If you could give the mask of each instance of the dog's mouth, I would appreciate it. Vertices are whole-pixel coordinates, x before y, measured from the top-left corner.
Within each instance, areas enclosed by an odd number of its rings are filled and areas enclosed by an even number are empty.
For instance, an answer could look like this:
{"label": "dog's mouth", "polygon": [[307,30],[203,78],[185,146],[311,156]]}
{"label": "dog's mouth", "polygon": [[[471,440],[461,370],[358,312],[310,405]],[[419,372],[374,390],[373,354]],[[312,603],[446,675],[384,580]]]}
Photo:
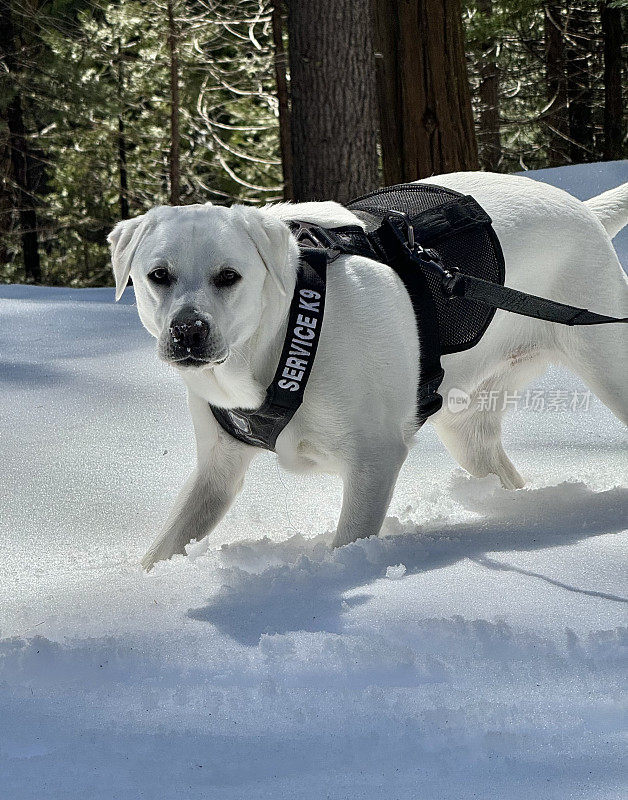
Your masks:
{"label": "dog's mouth", "polygon": [[180,368],[193,368],[198,369],[206,367],[213,367],[221,365],[227,360],[229,354],[228,352],[217,359],[213,358],[209,359],[196,356],[190,354],[178,359],[169,359],[169,362],[174,366]]}

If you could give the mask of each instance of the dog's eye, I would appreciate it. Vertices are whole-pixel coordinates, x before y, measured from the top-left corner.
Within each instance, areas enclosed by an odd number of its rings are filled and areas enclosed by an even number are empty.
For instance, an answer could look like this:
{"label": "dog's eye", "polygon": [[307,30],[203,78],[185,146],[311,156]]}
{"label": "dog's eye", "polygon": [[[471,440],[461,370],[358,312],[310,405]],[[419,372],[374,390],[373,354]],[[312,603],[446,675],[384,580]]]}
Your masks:
{"label": "dog's eye", "polygon": [[148,274],[148,277],[153,283],[166,286],[170,285],[172,281],[172,277],[167,269],[162,267],[158,267]]}
{"label": "dog's eye", "polygon": [[226,287],[231,286],[238,282],[241,278],[240,274],[234,270],[230,269],[222,269],[214,278],[214,284],[218,287]]}

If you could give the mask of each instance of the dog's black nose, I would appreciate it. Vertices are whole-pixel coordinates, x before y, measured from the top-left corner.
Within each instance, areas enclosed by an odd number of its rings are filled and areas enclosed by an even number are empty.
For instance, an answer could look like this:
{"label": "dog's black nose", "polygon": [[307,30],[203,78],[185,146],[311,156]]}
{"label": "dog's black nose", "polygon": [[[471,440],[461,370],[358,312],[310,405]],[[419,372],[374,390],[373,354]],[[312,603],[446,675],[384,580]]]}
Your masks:
{"label": "dog's black nose", "polygon": [[172,321],[170,325],[170,334],[173,344],[180,350],[188,349],[195,350],[199,350],[205,346],[209,337],[210,329],[209,322],[193,310],[186,310],[180,312]]}

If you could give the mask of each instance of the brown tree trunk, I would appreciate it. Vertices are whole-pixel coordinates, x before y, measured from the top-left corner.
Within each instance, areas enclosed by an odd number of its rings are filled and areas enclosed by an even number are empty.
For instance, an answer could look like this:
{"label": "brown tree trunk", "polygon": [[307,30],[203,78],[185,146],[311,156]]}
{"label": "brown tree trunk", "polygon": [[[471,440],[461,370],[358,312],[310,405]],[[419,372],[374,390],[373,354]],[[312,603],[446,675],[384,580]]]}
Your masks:
{"label": "brown tree trunk", "polygon": [[40,283],[42,277],[38,243],[38,224],[36,208],[36,200],[28,166],[28,148],[20,95],[16,94],[7,109],[7,123],[10,135],[10,143],[13,178],[16,186],[25,276],[27,282]]}
{"label": "brown tree trunk", "polygon": [[174,11],[175,0],[167,0],[168,36],[168,45],[170,56],[171,130],[171,138],[169,160],[170,194],[170,205],[179,205],[180,201],[180,128],[179,124],[180,106],[179,81],[178,32]]}
{"label": "brown tree trunk", "polygon": [[434,174],[478,168],[478,156],[467,72],[460,0],[374,0],[382,156],[385,184],[414,180]]}
{"label": "brown tree trunk", "polygon": [[570,151],[570,159],[573,164],[591,160],[594,154],[594,136],[592,110],[593,104],[589,58],[590,36],[592,25],[591,14],[588,8],[575,7],[570,10],[567,27],[567,46],[566,51],[568,108]]}
{"label": "brown tree trunk", "polygon": [[316,2],[289,0],[288,17],[294,200],[298,201],[330,199],[343,202],[378,186],[377,127],[377,113],[369,0],[320,0]]}
{"label": "brown tree trunk", "polygon": [[29,151],[19,84],[14,81],[17,70],[15,43],[15,34],[10,0],[0,0],[0,59],[5,63],[9,79],[7,88],[11,98],[3,111],[9,133],[9,147],[13,181],[15,188],[15,200],[18,210],[25,276],[26,282],[39,283],[42,277],[38,241],[38,223],[37,219],[35,191],[29,166]]}
{"label": "brown tree trunk", "polygon": [[119,206],[121,219],[128,219],[130,215],[128,196],[127,148],[124,117],[124,82],[123,59],[121,42],[119,40],[118,45],[118,97],[119,103],[118,126],[118,157],[119,179]]}
{"label": "brown tree trunk", "polygon": [[[482,54],[480,68],[480,79],[479,90],[480,108],[478,132],[478,140],[481,168],[487,170],[498,170],[501,159],[501,146],[499,104],[499,77],[496,56],[496,43],[492,41],[485,41],[482,45]],[[487,17],[492,16],[493,6],[492,0],[478,0],[478,11]]]}
{"label": "brown tree trunk", "polygon": [[600,7],[604,55],[604,130],[603,159],[608,160],[617,160],[623,157],[622,125],[623,119],[622,74],[622,43],[623,39],[622,22],[622,10],[618,8],[611,8],[608,2],[603,2]]}
{"label": "brown tree trunk", "polygon": [[564,25],[560,4],[545,4],[544,10],[545,66],[548,107],[546,117],[548,132],[548,160],[551,167],[563,165],[568,162],[569,140],[569,130],[567,106],[567,87],[564,48]]}
{"label": "brown tree trunk", "polygon": [[[12,229],[13,213],[14,206],[12,189],[9,184],[11,168],[10,149],[8,138],[0,146],[0,265],[10,263],[12,256],[9,244],[9,235]],[[0,119],[4,116],[0,114]]]}
{"label": "brown tree trunk", "polygon": [[275,0],[272,9],[272,29],[274,48],[274,63],[279,116],[279,132],[283,179],[283,195],[285,201],[293,200],[293,193],[291,127],[287,74],[287,60],[283,40],[283,0]]}
{"label": "brown tree trunk", "polygon": [[128,219],[130,214],[128,195],[127,156],[126,138],[125,133],[124,120],[121,113],[118,118],[118,152],[119,174],[119,201],[120,215],[122,220]]}

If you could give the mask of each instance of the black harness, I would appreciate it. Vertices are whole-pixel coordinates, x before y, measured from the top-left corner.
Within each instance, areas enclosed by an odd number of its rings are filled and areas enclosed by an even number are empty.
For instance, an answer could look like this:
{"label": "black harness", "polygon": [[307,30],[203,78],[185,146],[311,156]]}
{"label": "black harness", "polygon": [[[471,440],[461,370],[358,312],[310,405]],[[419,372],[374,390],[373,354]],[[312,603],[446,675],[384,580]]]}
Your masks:
{"label": "black harness", "polygon": [[425,184],[402,184],[373,192],[347,205],[363,222],[365,228],[356,225],[326,228],[310,223],[297,221],[289,223],[300,247],[300,262],[288,319],[287,331],[277,370],[261,407],[255,410],[210,408],[224,430],[246,444],[274,451],[276,440],[301,404],[314,360],[323,322],[327,266],[341,255],[359,255],[382,262],[395,270],[405,286],[413,306],[421,353],[417,395],[417,429],[443,405],[438,390],[444,376],[440,356],[474,347],[485,332],[497,308],[565,325],[589,325],[628,321],[599,314],[504,287],[504,257],[489,216],[473,198],[442,187]]}
{"label": "black harness", "polygon": [[280,359],[272,382],[268,388],[262,406],[255,410],[223,409],[210,405],[213,414],[222,427],[234,437],[248,444],[274,450],[276,439],[301,404],[306,384],[314,361],[323,320],[326,289],[327,252],[323,249],[303,248],[294,292],[290,308],[286,335]]}

